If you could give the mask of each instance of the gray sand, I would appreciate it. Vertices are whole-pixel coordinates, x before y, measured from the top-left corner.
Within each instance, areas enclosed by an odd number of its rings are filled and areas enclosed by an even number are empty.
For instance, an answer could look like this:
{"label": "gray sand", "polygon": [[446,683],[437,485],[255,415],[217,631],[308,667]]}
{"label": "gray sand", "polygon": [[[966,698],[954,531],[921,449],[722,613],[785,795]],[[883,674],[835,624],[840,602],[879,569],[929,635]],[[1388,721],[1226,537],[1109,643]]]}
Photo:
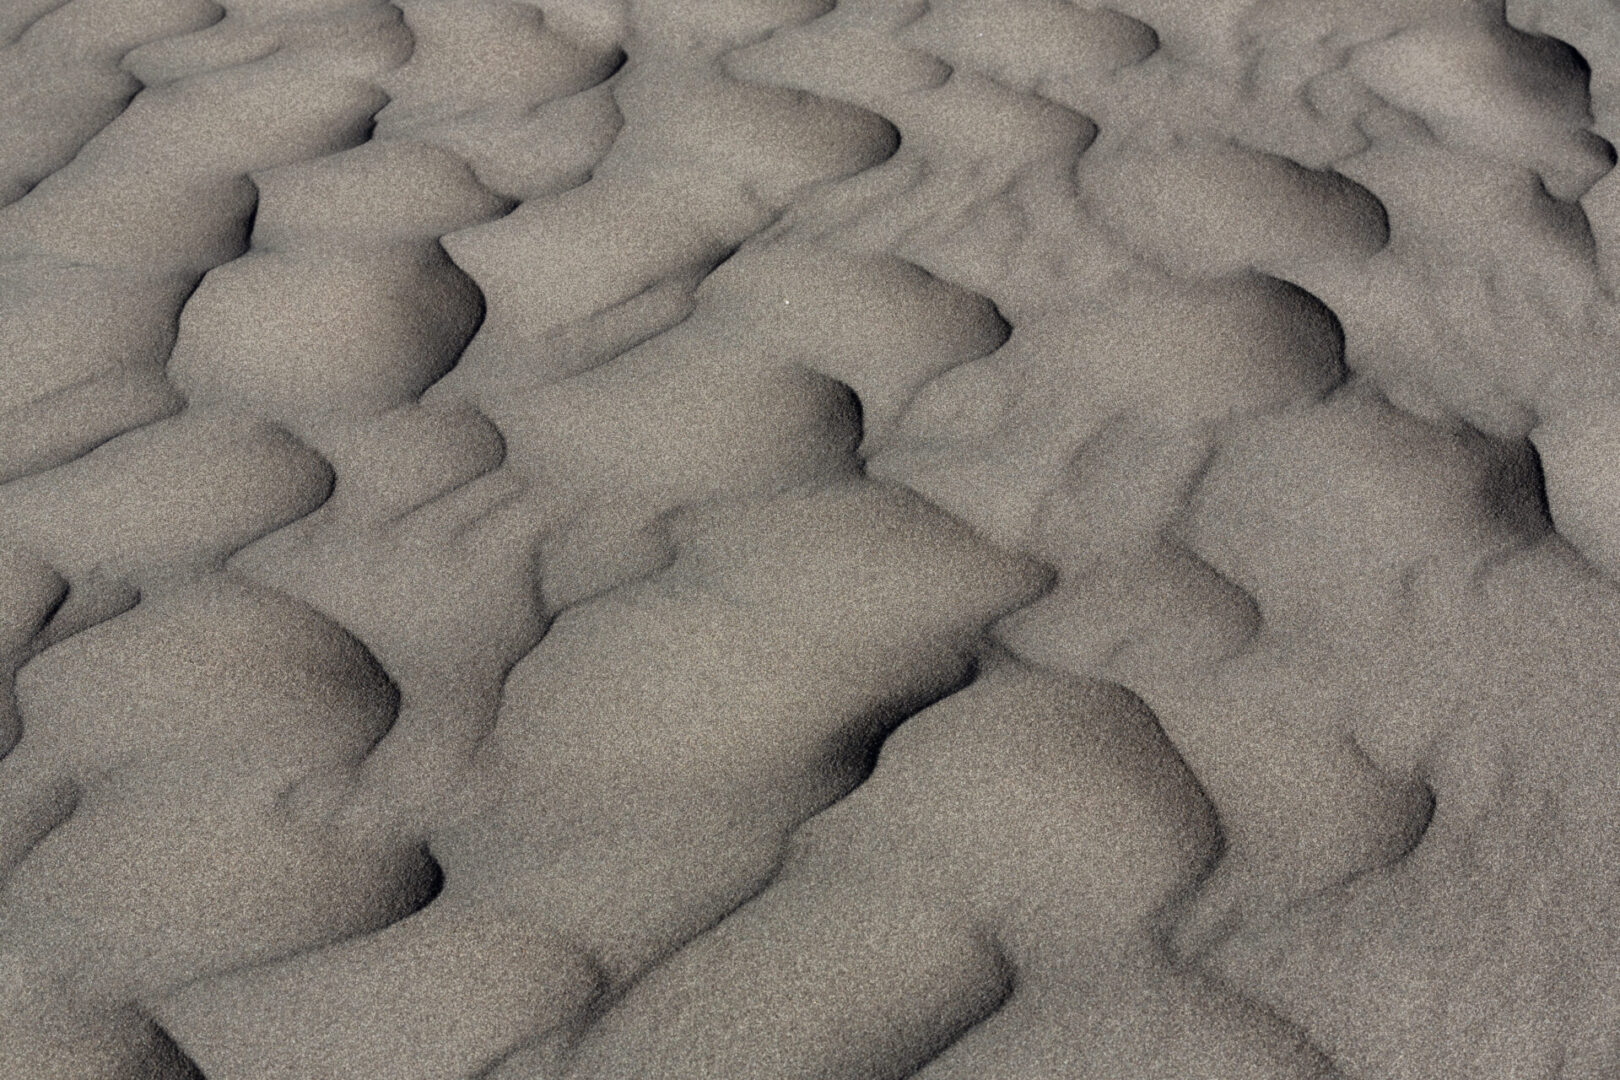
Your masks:
{"label": "gray sand", "polygon": [[1107,8],[1055,0],[0,0],[0,1043],[6,1080],[1497,1080],[1595,1080],[1620,1074],[1620,607],[1620,180],[1620,8],[1611,0],[1119,0]]}

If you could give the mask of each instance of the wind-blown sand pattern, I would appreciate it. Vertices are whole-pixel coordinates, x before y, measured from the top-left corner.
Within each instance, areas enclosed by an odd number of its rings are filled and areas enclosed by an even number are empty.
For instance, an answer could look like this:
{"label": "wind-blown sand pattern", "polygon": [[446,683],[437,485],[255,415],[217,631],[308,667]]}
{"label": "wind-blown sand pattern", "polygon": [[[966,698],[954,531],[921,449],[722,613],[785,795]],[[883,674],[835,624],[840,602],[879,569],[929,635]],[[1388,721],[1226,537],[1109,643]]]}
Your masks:
{"label": "wind-blown sand pattern", "polygon": [[0,0],[0,893],[0,1076],[17,1080],[1450,1080],[1598,1080],[1620,1076],[1620,184],[1620,7],[1612,0],[1113,0],[132,0]]}

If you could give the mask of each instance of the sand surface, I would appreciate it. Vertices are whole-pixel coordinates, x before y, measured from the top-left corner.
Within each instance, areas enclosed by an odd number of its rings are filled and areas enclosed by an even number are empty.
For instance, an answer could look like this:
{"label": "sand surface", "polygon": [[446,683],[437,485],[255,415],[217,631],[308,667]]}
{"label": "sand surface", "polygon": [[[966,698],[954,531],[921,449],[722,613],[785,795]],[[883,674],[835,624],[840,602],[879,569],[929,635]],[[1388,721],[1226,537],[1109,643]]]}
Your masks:
{"label": "sand surface", "polygon": [[0,1078],[39,1080],[1609,1080],[1620,1077],[1620,183],[1620,1],[1599,0],[506,0],[502,0],[0,0]]}

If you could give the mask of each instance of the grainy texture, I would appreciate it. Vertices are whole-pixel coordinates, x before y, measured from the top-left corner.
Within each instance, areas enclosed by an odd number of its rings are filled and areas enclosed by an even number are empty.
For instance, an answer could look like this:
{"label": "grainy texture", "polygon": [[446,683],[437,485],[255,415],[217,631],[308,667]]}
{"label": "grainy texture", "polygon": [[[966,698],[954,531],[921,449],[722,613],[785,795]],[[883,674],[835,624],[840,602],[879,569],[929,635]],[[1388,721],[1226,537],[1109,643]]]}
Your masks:
{"label": "grainy texture", "polygon": [[17,1080],[1499,1080],[1603,1080],[1620,1071],[1620,308],[1619,9],[1612,0],[931,0],[0,0],[0,1075]]}

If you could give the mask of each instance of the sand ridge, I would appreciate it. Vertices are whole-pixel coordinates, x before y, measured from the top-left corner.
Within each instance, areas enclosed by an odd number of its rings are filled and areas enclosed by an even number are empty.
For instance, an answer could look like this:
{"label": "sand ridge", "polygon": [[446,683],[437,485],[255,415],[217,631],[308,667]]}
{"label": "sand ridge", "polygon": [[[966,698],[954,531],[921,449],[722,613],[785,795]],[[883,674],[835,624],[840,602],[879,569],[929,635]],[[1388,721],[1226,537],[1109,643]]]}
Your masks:
{"label": "sand ridge", "polygon": [[1600,1077],[1614,1070],[1612,708],[1620,523],[1610,466],[1612,291],[1614,13],[1595,2],[1524,4],[933,0],[16,2],[0,13],[0,396],[0,663],[11,686],[0,751],[0,1071],[23,1078],[1055,1077]]}

